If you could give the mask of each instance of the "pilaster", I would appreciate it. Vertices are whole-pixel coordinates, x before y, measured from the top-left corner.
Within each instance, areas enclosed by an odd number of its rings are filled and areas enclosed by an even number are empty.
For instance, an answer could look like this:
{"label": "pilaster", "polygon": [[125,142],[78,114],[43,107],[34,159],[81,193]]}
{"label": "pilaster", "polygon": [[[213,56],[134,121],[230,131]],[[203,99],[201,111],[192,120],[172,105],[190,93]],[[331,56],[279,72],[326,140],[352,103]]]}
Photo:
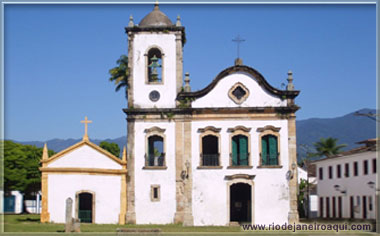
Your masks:
{"label": "pilaster", "polygon": [[129,71],[128,84],[127,92],[128,100],[128,107],[133,107],[134,101],[134,95],[133,90],[134,86],[133,79],[133,69],[134,71],[133,62],[133,45],[134,35],[132,32],[128,32],[128,67]]}
{"label": "pilaster", "polygon": [[40,218],[41,223],[46,223],[50,221],[50,214],[48,210],[48,174],[42,172],[41,182],[41,186],[42,198],[41,196],[42,204],[42,210]]}
{"label": "pilaster", "polygon": [[176,38],[176,90],[177,94],[181,91],[183,83],[182,77],[183,75],[183,53],[182,36],[183,38],[182,31],[181,33],[180,31],[175,34]]}
{"label": "pilaster", "polygon": [[[296,134],[296,130],[295,113],[291,114],[288,120],[288,139],[289,155],[288,160],[289,158],[289,170],[294,172],[293,173],[293,178],[289,180],[289,194],[290,210],[288,214],[288,222],[289,224],[293,223],[297,223],[299,221],[298,208],[297,200],[298,176],[297,165]],[[294,170],[292,169],[295,164],[296,168]]]}
{"label": "pilaster", "polygon": [[[120,205],[119,224],[123,225],[126,221],[127,202],[127,189],[126,176],[124,173],[121,177],[121,186]],[[126,156],[126,150],[125,146],[124,146],[122,158],[122,161],[126,161],[127,157]],[[127,167],[125,163],[122,167],[124,169],[128,168]]]}
{"label": "pilaster", "polygon": [[127,206],[126,219],[126,223],[132,224],[136,224],[135,201],[135,170],[134,172],[135,166],[135,157],[134,159],[135,152],[134,148],[135,144],[135,121],[132,119],[128,119],[127,126],[128,126],[127,145],[128,152],[127,155],[127,163],[128,163],[127,167],[128,173],[126,178]]}

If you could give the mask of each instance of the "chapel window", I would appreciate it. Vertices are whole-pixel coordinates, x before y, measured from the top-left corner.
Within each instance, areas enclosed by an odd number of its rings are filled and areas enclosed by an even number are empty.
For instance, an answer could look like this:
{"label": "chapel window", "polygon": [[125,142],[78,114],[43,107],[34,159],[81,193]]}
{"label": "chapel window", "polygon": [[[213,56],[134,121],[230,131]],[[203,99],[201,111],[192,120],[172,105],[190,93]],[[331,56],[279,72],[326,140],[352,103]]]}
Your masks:
{"label": "chapel window", "polygon": [[148,138],[148,147],[146,159],[146,166],[165,166],[165,161],[164,144],[164,138],[158,135],[153,135]]}
{"label": "chapel window", "polygon": [[279,158],[278,147],[278,140],[276,136],[274,135],[266,135],[261,138],[262,149],[261,156],[261,164],[262,166],[269,165],[279,165],[278,156]]}
{"label": "chapel window", "polygon": [[248,157],[249,157],[248,146],[248,137],[244,135],[236,135],[232,137],[232,154],[231,152],[232,160],[232,166],[248,166],[249,162]]}
{"label": "chapel window", "polygon": [[157,48],[153,48],[149,50],[147,55],[148,57],[147,69],[148,79],[148,83],[161,83],[162,81],[162,55],[161,51]]}
{"label": "chapel window", "polygon": [[207,135],[202,137],[202,152],[201,156],[202,160],[202,165],[205,166],[219,166],[219,141],[217,136],[211,135]]}

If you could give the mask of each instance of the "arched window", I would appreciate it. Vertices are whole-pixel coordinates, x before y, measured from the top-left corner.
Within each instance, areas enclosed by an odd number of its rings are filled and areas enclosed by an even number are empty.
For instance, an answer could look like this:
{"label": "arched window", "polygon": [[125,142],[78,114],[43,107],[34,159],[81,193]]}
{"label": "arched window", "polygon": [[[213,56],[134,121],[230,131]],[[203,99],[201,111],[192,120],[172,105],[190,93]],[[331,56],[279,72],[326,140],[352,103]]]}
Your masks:
{"label": "arched window", "polygon": [[202,137],[202,165],[205,166],[219,166],[219,146],[218,141],[219,143],[218,137],[213,135],[207,135]]}
{"label": "arched window", "polygon": [[146,161],[146,166],[164,166],[165,164],[165,159],[164,161],[165,156],[164,149],[164,141],[163,137],[157,135],[153,135],[148,138],[148,147]]}
{"label": "arched window", "polygon": [[157,48],[151,48],[148,52],[147,56],[148,56],[147,70],[148,78],[148,83],[161,83],[162,81],[162,55],[161,51]]}
{"label": "arched window", "polygon": [[232,163],[231,161],[232,166],[248,166],[249,162],[248,141],[248,137],[244,135],[236,135],[232,137],[232,154],[231,152],[232,159]]}
{"label": "arched window", "polygon": [[278,151],[278,141],[277,136],[273,135],[264,135],[266,136],[262,136],[261,141],[262,146],[261,159],[261,164],[262,166],[269,165],[277,165],[279,164],[278,159],[279,154]]}

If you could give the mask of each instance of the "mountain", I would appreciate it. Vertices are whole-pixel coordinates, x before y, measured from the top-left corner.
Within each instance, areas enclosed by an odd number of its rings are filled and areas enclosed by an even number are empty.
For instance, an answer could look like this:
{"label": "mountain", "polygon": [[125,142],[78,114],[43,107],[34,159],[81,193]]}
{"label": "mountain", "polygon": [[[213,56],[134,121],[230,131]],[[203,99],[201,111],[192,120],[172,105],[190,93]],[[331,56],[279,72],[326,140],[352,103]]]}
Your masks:
{"label": "mountain", "polygon": [[296,121],[297,143],[297,150],[299,158],[304,157],[307,151],[312,152],[314,151],[313,147],[313,143],[318,141],[322,138],[334,137],[338,139],[338,144],[348,144],[343,150],[348,150],[360,146],[356,142],[376,137],[376,122],[368,117],[355,115],[356,112],[363,114],[367,114],[369,113],[376,114],[376,110],[372,109],[362,109],[343,116],[334,118],[313,118],[304,120]]}
{"label": "mountain", "polygon": [[[357,142],[376,137],[376,122],[367,117],[354,115],[356,112],[363,113],[371,113],[375,114],[377,110],[371,109],[362,109],[340,117],[332,118],[314,118],[296,121],[297,135],[297,147],[298,155],[300,159],[305,156],[307,151],[313,152],[313,143],[319,141],[320,138],[334,137],[338,139],[338,144],[347,144],[347,147],[343,150],[348,150],[358,146]],[[80,141],[82,139],[53,139],[47,141],[48,148],[58,152]],[[115,139],[95,140],[90,140],[97,145],[102,141],[112,142],[117,143],[122,151],[122,147],[126,145],[126,135]],[[36,141],[31,141],[27,142],[19,142],[17,143],[34,145],[38,147],[43,147],[44,142]]]}

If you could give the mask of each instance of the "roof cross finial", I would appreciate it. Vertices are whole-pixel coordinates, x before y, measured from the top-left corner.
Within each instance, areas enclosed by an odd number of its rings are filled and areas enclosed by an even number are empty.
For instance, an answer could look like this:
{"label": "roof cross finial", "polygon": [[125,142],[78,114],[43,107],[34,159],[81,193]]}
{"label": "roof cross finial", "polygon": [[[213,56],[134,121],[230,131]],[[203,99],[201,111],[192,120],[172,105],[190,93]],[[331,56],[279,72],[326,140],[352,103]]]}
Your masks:
{"label": "roof cross finial", "polygon": [[159,8],[159,4],[158,0],[156,0],[154,6],[154,10],[158,10]]}
{"label": "roof cross finial", "polygon": [[92,121],[87,119],[87,116],[85,116],[85,120],[83,120],[80,122],[85,124],[85,133],[83,137],[84,142],[85,141],[88,141],[88,124],[91,123],[92,123]]}
{"label": "roof cross finial", "polygon": [[240,43],[244,42],[245,40],[238,35],[235,39],[232,40],[232,41],[237,43],[237,58],[240,58]]}

